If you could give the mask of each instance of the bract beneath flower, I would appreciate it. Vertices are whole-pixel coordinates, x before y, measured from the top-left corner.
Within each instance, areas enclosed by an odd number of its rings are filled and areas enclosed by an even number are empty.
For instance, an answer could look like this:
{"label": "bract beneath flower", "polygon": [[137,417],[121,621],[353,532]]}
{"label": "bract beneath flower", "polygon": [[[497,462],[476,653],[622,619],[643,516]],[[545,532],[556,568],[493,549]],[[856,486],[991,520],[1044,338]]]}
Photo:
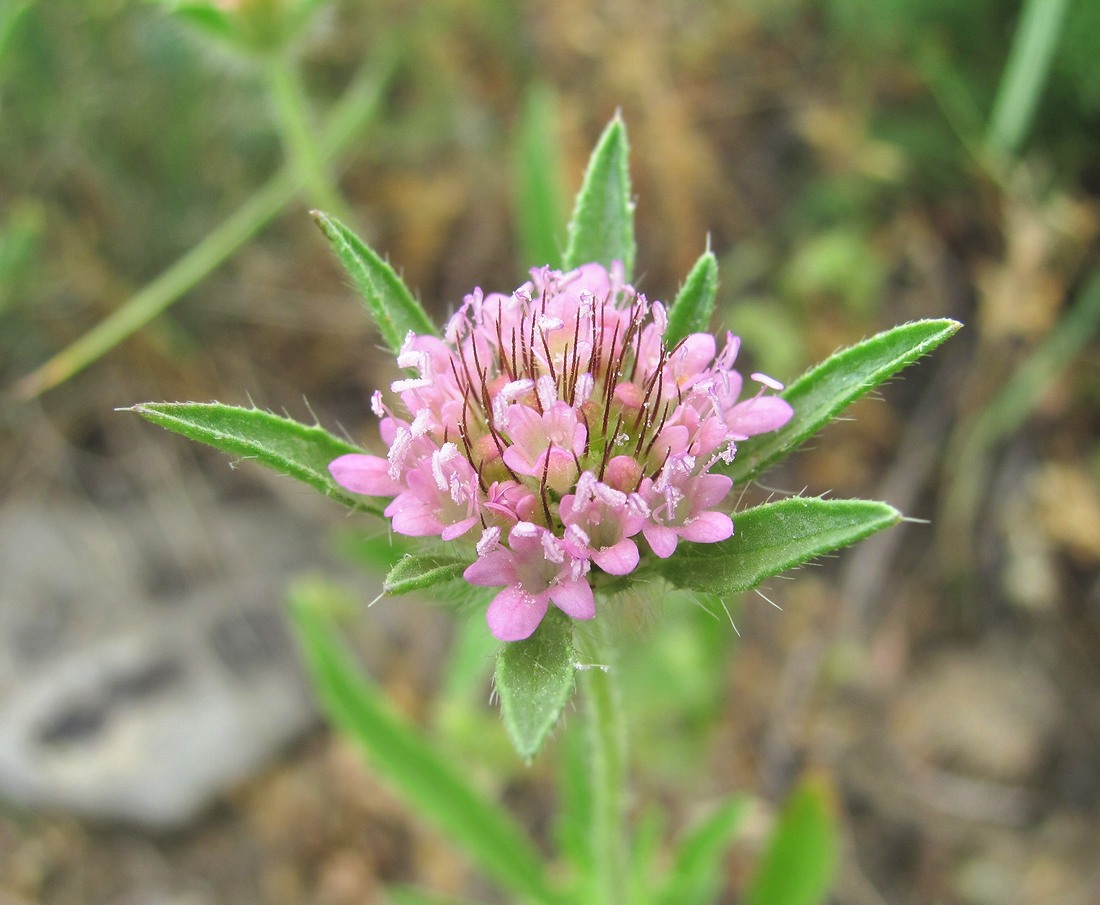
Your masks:
{"label": "bract beneath flower", "polygon": [[447,324],[443,340],[409,333],[396,362],[407,374],[390,386],[402,405],[392,411],[377,392],[371,400],[389,450],[386,457],[352,454],[334,459],[329,468],[338,484],[355,493],[393,497],[385,511],[397,533],[472,541],[477,557],[463,574],[473,584],[500,588],[487,613],[490,630],[503,641],[521,640],[535,631],[551,603],[577,620],[595,617],[592,574],[629,575],[647,555],[671,557],[680,541],[710,544],[732,536],[734,522],[721,509],[733,484],[728,477],[710,472],[717,462],[733,460],[737,441],[782,427],[793,415],[789,404],[766,391],[781,386],[765,375],[752,374],[761,389],[742,400],[743,377],[733,368],[740,340],[729,334],[721,351],[710,334],[690,334],[670,349],[665,343],[666,311],[624,282],[620,269],[588,264],[567,273],[541,268],[512,295],[471,293]]}

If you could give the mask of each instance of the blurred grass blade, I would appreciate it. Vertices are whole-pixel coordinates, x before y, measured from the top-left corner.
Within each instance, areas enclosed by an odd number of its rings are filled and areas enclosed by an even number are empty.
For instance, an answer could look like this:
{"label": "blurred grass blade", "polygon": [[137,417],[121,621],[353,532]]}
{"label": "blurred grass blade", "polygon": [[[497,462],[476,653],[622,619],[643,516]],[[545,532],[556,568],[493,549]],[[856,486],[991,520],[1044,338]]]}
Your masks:
{"label": "blurred grass blade", "polygon": [[361,452],[357,447],[334,436],[318,426],[310,426],[255,408],[248,409],[215,403],[143,403],[121,411],[133,411],[155,424],[231,455],[249,459],[276,471],[302,481],[327,496],[352,507],[380,514],[383,507],[381,500],[349,495],[334,481],[328,470],[328,464],[340,455]]}
{"label": "blurred grass blade", "polygon": [[991,453],[997,444],[1021,428],[1052,385],[1081,356],[1100,331],[1100,269],[1095,269],[1045,338],[1011,374],[992,400],[959,427],[944,459],[949,482],[940,502],[944,557],[965,563],[969,570],[974,541],[974,528],[992,462]]}
{"label": "blurred grass blade", "polygon": [[[663,807],[652,806],[642,811],[636,819],[627,873],[630,884],[628,901],[633,905],[659,905],[657,897],[658,889],[655,878],[658,874],[657,867],[662,855],[662,845],[666,823]],[[677,901],[689,901],[685,898]]]}
{"label": "blurred grass blade", "polygon": [[678,905],[682,902],[712,902],[717,896],[721,873],[722,861],[747,812],[749,801],[745,796],[736,796],[710,815],[696,827],[679,843],[659,901],[660,905]]}
{"label": "blurred grass blade", "polygon": [[35,0],[8,0],[0,5],[0,66],[4,63],[7,51],[13,42],[23,18],[29,11]]}
{"label": "blurred grass blade", "polygon": [[805,373],[781,394],[795,410],[792,419],[780,430],[754,437],[739,443],[735,460],[726,471],[737,483],[745,483],[797,447],[835,417],[849,404],[931,351],[955,333],[963,325],[951,319],[920,320],[898,326],[840,351]]}
{"label": "blurred grass blade", "polygon": [[565,218],[561,203],[564,194],[560,176],[561,168],[556,140],[556,97],[550,85],[538,83],[530,88],[526,95],[518,137],[515,167],[515,213],[524,265],[529,267],[547,265],[558,270],[562,263],[561,236]]}
{"label": "blurred grass blade", "polygon": [[426,554],[408,554],[398,561],[388,573],[383,583],[383,589],[387,594],[398,595],[425,589],[441,582],[451,581],[459,577],[469,563],[449,557]]}
{"label": "blurred grass blade", "polygon": [[726,595],[755,588],[764,580],[829,552],[847,546],[895,524],[901,519],[900,513],[885,503],[863,500],[839,500],[795,497],[751,508],[734,515],[735,533],[730,539],[716,543],[681,543],[673,556],[659,564],[660,572],[676,586],[687,589]]}
{"label": "blurred grass blade", "polygon": [[[247,243],[293,200],[302,187],[298,175],[287,164],[227,219],[173,264],[86,333],[16,383],[15,394],[24,399],[33,398],[65,381],[97,360],[169,307]],[[381,108],[381,100],[396,68],[399,46],[398,42],[375,62],[365,64],[334,108],[322,130],[321,147],[326,161],[343,155]]]}
{"label": "blurred grass blade", "polygon": [[234,15],[215,3],[209,2],[188,2],[163,2],[170,12],[205,34],[226,42],[232,46],[247,50],[247,39],[240,26],[239,15]]}
{"label": "blurred grass blade", "polygon": [[998,87],[986,135],[986,147],[999,157],[1013,157],[1020,151],[1030,129],[1039,100],[1049,75],[1066,16],[1069,0],[1025,0],[1016,28],[1010,53]]}
{"label": "blurred grass blade", "polygon": [[313,211],[314,219],[329,241],[336,256],[353,281],[387,344],[396,354],[400,351],[408,332],[424,335],[438,335],[438,330],[393,268],[360,240],[347,226],[322,212]]}
{"label": "blurred grass blade", "polygon": [[578,879],[585,881],[594,875],[593,850],[590,839],[590,831],[593,824],[594,801],[590,793],[588,749],[585,736],[578,725],[565,733],[558,749],[559,764],[556,772],[559,801],[554,827],[554,835],[557,845]]}
{"label": "blurred grass blade", "polygon": [[745,905],[819,905],[827,900],[838,861],[838,842],[834,816],[835,806],[830,788],[820,781],[808,781],[795,790],[782,812],[744,899]]}
{"label": "blurred grass blade", "polygon": [[415,813],[427,820],[470,857],[490,877],[520,899],[540,903],[556,903],[543,869],[540,856],[520,828],[505,811],[486,800],[470,786],[421,734],[394,714],[374,686],[365,678],[324,613],[333,609],[329,601],[339,593],[329,585],[314,583],[297,587],[292,594],[292,616],[305,661],[324,709],[336,726],[351,737],[364,751],[373,769],[403,798]]}
{"label": "blurred grass blade", "polygon": [[495,673],[495,685],[500,698],[503,722],[518,754],[528,761],[535,755],[554,726],[574,690],[576,653],[573,647],[572,620],[553,607],[533,635],[524,640],[504,644],[499,652]]}
{"label": "blurred grass blade", "polygon": [[626,128],[620,116],[616,114],[604,131],[590,159],[568,228],[568,243],[563,262],[566,269],[572,269],[586,263],[595,262],[610,268],[613,261],[621,261],[625,269],[627,281],[631,279],[635,256],[635,243],[629,165],[629,151]]}
{"label": "blurred grass blade", "polygon": [[677,295],[668,314],[668,327],[665,340],[668,347],[672,348],[687,335],[708,330],[714,309],[718,282],[718,265],[716,257],[708,248],[694,265]]}

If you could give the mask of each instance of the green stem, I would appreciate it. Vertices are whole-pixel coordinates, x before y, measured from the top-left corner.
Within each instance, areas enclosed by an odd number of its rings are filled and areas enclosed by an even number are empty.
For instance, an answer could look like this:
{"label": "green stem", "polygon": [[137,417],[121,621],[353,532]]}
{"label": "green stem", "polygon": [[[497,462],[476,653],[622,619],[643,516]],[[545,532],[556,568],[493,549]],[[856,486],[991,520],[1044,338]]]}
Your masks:
{"label": "green stem", "polygon": [[[14,391],[19,398],[31,399],[67,380],[105,354],[161,313],[212,272],[265,227],[303,189],[300,175],[289,165],[285,165],[224,222],[163,272],[90,330],[16,383]],[[379,110],[384,91],[396,67],[397,57],[395,52],[376,64],[365,64],[332,112],[322,132],[320,151],[326,161],[341,157]]]}
{"label": "green stem", "polygon": [[586,726],[588,735],[591,784],[592,820],[589,837],[591,848],[591,900],[602,905],[622,905],[627,902],[625,805],[626,763],[626,734],[622,706],[617,687],[617,665],[610,645],[599,641],[586,632],[577,634],[581,655],[589,666],[582,671],[582,684],[586,697]]}
{"label": "green stem", "polygon": [[306,193],[308,204],[347,221],[347,209],[339,190],[327,167],[325,156],[317,140],[317,131],[310,121],[309,104],[296,61],[289,51],[281,50],[268,60],[265,70],[279,132],[285,153]]}

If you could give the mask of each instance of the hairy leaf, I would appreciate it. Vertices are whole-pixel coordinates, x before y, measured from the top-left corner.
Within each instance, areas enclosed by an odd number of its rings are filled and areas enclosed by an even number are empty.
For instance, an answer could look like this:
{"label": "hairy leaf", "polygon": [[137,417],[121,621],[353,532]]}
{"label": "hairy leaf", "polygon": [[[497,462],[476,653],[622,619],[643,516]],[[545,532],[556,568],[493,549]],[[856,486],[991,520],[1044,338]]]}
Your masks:
{"label": "hairy leaf", "polygon": [[425,335],[438,335],[438,330],[402,280],[388,263],[368,247],[348,228],[336,219],[318,211],[313,211],[314,219],[326,237],[341,264],[352,279],[388,346],[396,353],[400,350],[408,332]]}
{"label": "hairy leaf", "polygon": [[902,515],[885,503],[861,500],[837,500],[795,497],[751,508],[735,515],[735,535],[728,540],[716,543],[682,543],[673,556],[659,565],[667,580],[682,588],[725,595],[754,588],[767,578],[829,552],[849,545],[898,522]]}
{"label": "hairy leaf", "polygon": [[348,495],[333,479],[327,465],[338,456],[362,451],[317,426],[311,426],[255,408],[249,409],[215,403],[143,403],[122,411],[134,411],[153,423],[231,455],[253,460],[267,467],[300,480],[324,494],[349,506],[381,514],[382,503],[369,498]]}
{"label": "hairy leaf", "polygon": [[636,253],[629,167],[629,152],[626,127],[617,114],[607,126],[591,156],[568,228],[568,242],[564,257],[564,268],[571,269],[590,262],[600,263],[609,269],[613,261],[622,261],[627,279],[631,278]]}
{"label": "hairy leaf", "polygon": [[459,577],[470,563],[449,557],[428,554],[407,554],[393,566],[383,582],[383,589],[387,594],[398,595],[425,589],[441,582],[451,581]]}
{"label": "hairy leaf", "polygon": [[792,419],[780,430],[751,438],[738,444],[737,456],[728,472],[736,483],[744,483],[797,447],[840,413],[846,406],[937,347],[963,326],[951,319],[919,320],[899,326],[837,352],[796,380],[781,394],[795,410]]}
{"label": "hairy leaf", "polygon": [[533,636],[525,640],[504,644],[498,656],[495,677],[496,688],[500,698],[503,721],[515,748],[522,757],[529,759],[536,753],[555,724],[573,692],[576,655],[573,646],[572,621],[552,607]]}
{"label": "hairy leaf", "polygon": [[666,334],[666,343],[670,349],[688,334],[699,332],[704,332],[708,329],[714,308],[718,282],[718,266],[716,256],[708,249],[700,257],[689,273],[674,301],[668,315],[668,328]]}

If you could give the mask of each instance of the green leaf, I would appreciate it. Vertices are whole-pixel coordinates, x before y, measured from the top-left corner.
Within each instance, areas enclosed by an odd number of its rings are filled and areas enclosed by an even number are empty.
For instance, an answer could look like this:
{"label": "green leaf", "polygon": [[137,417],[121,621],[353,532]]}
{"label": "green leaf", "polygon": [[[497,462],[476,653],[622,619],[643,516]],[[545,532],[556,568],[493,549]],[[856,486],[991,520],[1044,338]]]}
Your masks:
{"label": "green leaf", "polygon": [[782,813],[759,864],[744,901],[746,905],[818,905],[826,901],[838,861],[838,845],[834,814],[835,807],[829,788],[822,783],[810,781],[805,783],[793,793]]}
{"label": "green leaf", "polygon": [[245,46],[246,42],[236,17],[211,2],[195,2],[162,0],[162,4],[168,8],[171,13],[186,21],[207,34],[235,45]]}
{"label": "green leaf", "polygon": [[334,610],[330,597],[343,595],[329,584],[315,582],[298,585],[292,592],[292,619],[304,658],[322,705],[332,722],[362,747],[372,768],[418,815],[435,826],[444,837],[464,851],[485,873],[514,895],[536,902],[557,905],[558,899],[549,884],[539,853],[508,813],[470,787],[443,752],[435,750],[429,739],[394,713],[378,690],[363,674],[324,613]]}
{"label": "green leaf", "polygon": [[691,333],[707,331],[714,309],[718,280],[718,265],[716,257],[708,248],[694,265],[677,295],[669,312],[666,342],[670,348]]}
{"label": "green leaf", "polygon": [[23,21],[35,0],[9,0],[4,4],[0,4],[0,63],[4,62],[8,49],[14,44],[14,40]]}
{"label": "green leaf", "polygon": [[534,266],[548,265],[553,268],[560,268],[562,255],[560,239],[564,216],[561,206],[560,167],[558,149],[555,140],[556,97],[551,87],[544,83],[537,83],[527,92],[517,142],[515,179],[516,219],[524,262]]}
{"label": "green leaf", "polygon": [[325,235],[338,259],[353,281],[375,321],[385,342],[396,354],[402,346],[408,332],[424,335],[438,335],[438,331],[424,310],[392,267],[362,242],[351,230],[334,218],[315,210],[312,217]]}
{"label": "green leaf", "polygon": [[629,152],[626,127],[617,113],[604,131],[590,159],[568,228],[568,242],[564,258],[565,269],[572,269],[589,262],[599,263],[609,268],[613,261],[621,261],[625,269],[627,281],[631,278],[635,256],[635,244],[629,166]]}
{"label": "green leaf", "polygon": [[748,810],[749,800],[744,796],[736,796],[710,815],[684,837],[678,846],[659,901],[663,905],[678,905],[682,902],[713,902],[718,892],[721,862]]}
{"label": "green leaf", "polygon": [[427,554],[407,554],[389,571],[383,583],[383,589],[387,594],[398,595],[425,589],[441,582],[451,581],[459,577],[470,562],[449,557]]}
{"label": "green leaf", "polygon": [[781,394],[795,410],[792,419],[780,430],[754,437],[738,444],[737,457],[727,471],[736,483],[744,483],[797,447],[835,417],[849,404],[937,347],[962,327],[961,323],[948,319],[918,321],[898,326],[836,353],[801,376]]}
{"label": "green leaf", "polygon": [[529,759],[538,751],[573,692],[576,655],[572,641],[572,621],[552,607],[533,635],[526,640],[504,644],[496,661],[495,684],[500,697],[503,722],[517,752],[521,757]]}
{"label": "green leaf", "polygon": [[328,463],[341,455],[363,451],[317,426],[310,426],[255,408],[248,409],[215,403],[142,403],[121,411],[134,411],[153,423],[231,455],[254,460],[262,465],[302,481],[325,495],[351,507],[363,509],[381,515],[383,501],[350,495],[334,481],[328,470]]}
{"label": "green leaf", "polygon": [[898,522],[902,515],[885,503],[861,500],[835,500],[795,497],[755,507],[735,514],[735,535],[723,542],[702,544],[682,543],[673,556],[661,563],[660,568],[666,578],[679,587],[724,595],[752,589],[768,578],[823,554],[849,545]]}

